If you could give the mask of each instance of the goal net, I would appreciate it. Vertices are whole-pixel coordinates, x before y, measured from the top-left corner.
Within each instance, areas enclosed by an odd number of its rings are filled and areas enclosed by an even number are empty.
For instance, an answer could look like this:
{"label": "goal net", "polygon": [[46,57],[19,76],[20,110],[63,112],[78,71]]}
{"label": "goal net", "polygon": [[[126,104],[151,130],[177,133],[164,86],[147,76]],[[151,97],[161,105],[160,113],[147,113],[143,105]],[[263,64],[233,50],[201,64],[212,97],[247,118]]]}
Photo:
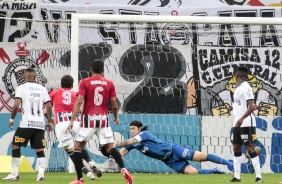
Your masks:
{"label": "goal net", "polygon": [[[11,91],[6,81],[11,78],[11,86],[17,86],[23,82],[22,71],[26,66],[33,66],[37,68],[38,83],[45,85],[49,91],[60,87],[60,78],[66,74],[70,74],[75,78],[75,91],[81,79],[91,75],[90,64],[94,59],[102,59],[105,64],[104,76],[113,81],[116,87],[119,110],[120,125],[111,124],[116,141],[130,138],[129,123],[134,119],[142,121],[155,134],[162,140],[174,142],[195,150],[217,154],[228,159],[233,159],[233,154],[230,138],[230,130],[233,122],[232,113],[232,97],[235,87],[234,70],[239,66],[244,65],[250,69],[249,82],[253,89],[259,110],[255,112],[257,116],[257,131],[258,141],[255,146],[261,146],[262,152],[260,159],[263,172],[273,172],[278,173],[282,171],[281,160],[282,156],[281,145],[282,131],[281,112],[281,53],[281,19],[277,18],[267,19],[263,18],[217,17],[207,17],[155,16],[151,15],[141,16],[95,15],[87,14],[81,15],[72,13],[72,20],[48,20],[38,21],[34,20],[1,18],[0,25],[11,24],[16,21],[19,26],[26,27],[17,34],[28,34],[33,40],[29,42],[14,43],[15,50],[4,50],[0,48],[0,59],[8,63],[3,76],[8,93],[13,97],[14,87]],[[123,158],[127,168],[136,172],[174,172],[160,161],[146,157],[141,153],[132,151]],[[64,150],[57,148],[58,143],[54,132],[46,133],[46,148],[45,152],[48,159],[47,171],[68,171],[68,157]],[[97,137],[93,136],[86,147],[97,166],[104,171],[113,172],[117,171],[116,165],[101,154],[98,149],[99,145]],[[190,162],[195,168],[209,168],[218,167],[225,171],[229,171],[226,167],[208,162],[202,163]],[[251,173],[253,169],[247,157],[244,162],[242,172]],[[13,61],[5,59],[11,53],[19,53]],[[13,71],[9,73],[9,68],[15,67]]]}
{"label": "goal net", "polygon": [[[280,120],[274,117],[280,115],[281,97],[281,84],[277,81],[281,80],[280,44],[281,36],[281,19],[254,18],[232,17],[205,17],[157,16],[149,15],[143,16],[125,15],[77,14],[72,16],[72,25],[71,56],[72,60],[71,73],[75,79],[75,87],[77,88],[79,80],[90,75],[90,63],[95,59],[102,59],[105,64],[105,77],[114,81],[116,87],[121,125],[113,126],[116,140],[130,138],[129,129],[129,122],[135,119],[140,120],[145,124],[149,125],[149,129],[161,139],[181,144],[198,151],[218,154],[228,159],[233,159],[233,153],[230,138],[230,131],[233,122],[232,113],[232,93],[236,90],[234,72],[238,66],[247,66],[250,70],[249,81],[254,91],[256,104],[261,108],[255,112],[257,116],[257,129],[258,141],[255,145],[263,148],[260,157],[263,172],[281,172],[281,155],[277,141],[281,139],[281,134],[277,134],[281,125]],[[127,168],[135,171],[146,172],[173,172],[161,162],[149,158],[139,153],[133,151],[124,157]],[[219,167],[223,170],[228,171],[226,167],[207,162],[202,164],[191,162],[197,168],[204,168]],[[254,172],[247,157],[241,170],[246,173]],[[90,142],[88,149],[95,153],[94,160],[98,163],[104,163]]]}

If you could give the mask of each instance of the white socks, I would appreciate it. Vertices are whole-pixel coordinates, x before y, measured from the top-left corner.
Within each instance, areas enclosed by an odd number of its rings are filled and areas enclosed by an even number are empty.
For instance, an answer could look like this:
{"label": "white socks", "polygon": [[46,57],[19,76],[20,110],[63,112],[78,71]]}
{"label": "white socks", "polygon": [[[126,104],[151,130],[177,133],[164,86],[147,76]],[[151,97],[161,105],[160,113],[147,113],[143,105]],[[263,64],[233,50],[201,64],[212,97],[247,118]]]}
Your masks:
{"label": "white socks", "polygon": [[45,157],[36,158],[39,160],[37,160],[38,164],[38,176],[40,176],[44,177],[44,174],[46,162],[46,158]]}
{"label": "white socks", "polygon": [[255,169],[256,177],[262,178],[261,174],[260,165],[259,157],[257,156],[253,158],[251,158],[251,161],[254,168]]}
{"label": "white socks", "polygon": [[234,156],[233,163],[234,161],[234,177],[238,179],[240,179],[241,168],[242,158],[243,155],[239,156]]}
{"label": "white socks", "polygon": [[[235,156],[233,160],[234,162],[234,177],[238,179],[240,179],[241,167],[242,160],[243,158],[243,154],[242,156],[236,157]],[[260,164],[259,157],[257,156],[253,158],[251,158],[251,161],[254,168],[256,175],[256,177],[262,178],[261,173]]]}
{"label": "white socks", "polygon": [[18,176],[18,170],[20,162],[20,159],[22,158],[18,157],[12,157],[11,161],[11,165],[12,169],[11,174],[15,175],[13,176]]}

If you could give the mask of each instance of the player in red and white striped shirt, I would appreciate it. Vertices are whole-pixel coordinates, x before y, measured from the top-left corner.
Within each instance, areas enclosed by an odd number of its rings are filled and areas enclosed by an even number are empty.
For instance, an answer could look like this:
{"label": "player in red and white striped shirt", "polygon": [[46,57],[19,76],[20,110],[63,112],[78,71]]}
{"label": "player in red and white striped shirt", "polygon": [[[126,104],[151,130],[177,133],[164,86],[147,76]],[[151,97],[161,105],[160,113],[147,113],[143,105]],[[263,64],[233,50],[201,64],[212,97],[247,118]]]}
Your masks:
{"label": "player in red and white striped shirt", "polygon": [[[66,75],[61,78],[61,88],[53,91],[49,95],[51,100],[54,108],[54,116],[55,130],[56,136],[59,142],[58,147],[64,148],[66,152],[67,152],[71,159],[73,159],[74,144],[75,140],[74,139],[76,136],[80,127],[80,123],[77,117],[75,117],[74,122],[73,129],[68,133],[64,133],[71,119],[74,106],[75,102],[77,98],[76,92],[72,91],[73,83],[73,79],[71,75]],[[88,162],[90,166],[99,178],[101,176],[101,172],[96,168],[87,151],[83,149],[82,152],[83,158]],[[96,179],[95,178],[92,172],[83,165],[82,166],[82,171],[92,180]]]}
{"label": "player in red and white striped shirt", "polygon": [[92,135],[96,134],[99,139],[100,145],[102,145],[105,150],[106,151],[102,152],[105,156],[112,156],[115,160],[121,169],[121,171],[124,176],[126,180],[127,184],[133,184],[133,179],[129,172],[126,169],[123,160],[119,151],[115,147],[113,143],[114,141],[112,129],[111,130],[109,119],[109,115],[107,105],[108,101],[110,101],[114,118],[114,123],[117,124],[119,123],[118,112],[118,105],[116,99],[116,94],[115,87],[112,81],[105,78],[102,75],[104,71],[104,63],[100,59],[92,62],[91,68],[92,72],[92,76],[81,80],[79,86],[78,97],[76,101],[71,120],[70,124],[68,128],[72,127],[74,124],[75,118],[80,109],[80,108],[83,103],[83,109],[81,117],[81,127],[76,141],[74,153],[74,162],[77,174],[77,179],[69,184],[83,184],[84,182],[81,170],[80,170],[82,162],[82,151],[86,143],[92,136]]}

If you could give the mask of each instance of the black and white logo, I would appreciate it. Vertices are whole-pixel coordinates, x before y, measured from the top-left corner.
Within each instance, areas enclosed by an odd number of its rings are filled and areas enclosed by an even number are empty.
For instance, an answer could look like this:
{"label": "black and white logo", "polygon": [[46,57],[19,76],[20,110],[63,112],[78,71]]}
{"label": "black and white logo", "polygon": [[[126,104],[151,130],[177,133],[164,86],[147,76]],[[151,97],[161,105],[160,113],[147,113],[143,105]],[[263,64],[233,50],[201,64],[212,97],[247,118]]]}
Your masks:
{"label": "black and white logo", "polygon": [[168,23],[170,24],[166,24],[162,29],[162,40],[164,43],[165,44],[180,44],[184,45],[189,44],[190,41],[192,37],[192,33],[188,26],[189,25],[187,25],[180,23]]}
{"label": "black and white logo", "polygon": [[10,63],[9,64],[5,70],[4,77],[3,75],[2,79],[5,85],[7,91],[11,97],[14,97],[15,95],[15,90],[16,86],[18,86],[24,83],[25,82],[23,77],[24,75],[24,70],[29,67],[33,68],[35,70],[36,74],[36,79],[37,83],[43,85],[43,86],[47,83],[47,79],[44,77],[42,72],[35,62],[29,59],[22,57],[19,58],[15,60]]}

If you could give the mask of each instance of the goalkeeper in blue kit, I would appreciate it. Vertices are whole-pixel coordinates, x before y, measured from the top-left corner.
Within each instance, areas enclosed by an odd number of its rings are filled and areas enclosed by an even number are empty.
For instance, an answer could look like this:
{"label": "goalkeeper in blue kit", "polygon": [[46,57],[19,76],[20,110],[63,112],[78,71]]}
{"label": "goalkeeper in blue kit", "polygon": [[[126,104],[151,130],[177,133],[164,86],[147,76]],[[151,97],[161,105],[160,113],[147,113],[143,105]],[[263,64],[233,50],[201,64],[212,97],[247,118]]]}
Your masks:
{"label": "goalkeeper in blue kit", "polygon": [[142,122],[134,120],[130,124],[130,131],[132,138],[126,140],[120,141],[115,144],[116,147],[123,147],[120,151],[121,155],[123,156],[133,149],[135,149],[139,151],[143,154],[147,156],[161,161],[174,170],[179,173],[188,174],[223,174],[226,173],[217,168],[209,169],[197,169],[190,165],[188,161],[196,161],[200,162],[205,161],[210,161],[218,164],[222,164],[226,165],[230,168],[233,168],[233,163],[223,158],[216,155],[202,152],[196,151],[175,143],[171,142],[165,142],[159,139],[149,131],[147,130],[147,126],[143,127]]}

